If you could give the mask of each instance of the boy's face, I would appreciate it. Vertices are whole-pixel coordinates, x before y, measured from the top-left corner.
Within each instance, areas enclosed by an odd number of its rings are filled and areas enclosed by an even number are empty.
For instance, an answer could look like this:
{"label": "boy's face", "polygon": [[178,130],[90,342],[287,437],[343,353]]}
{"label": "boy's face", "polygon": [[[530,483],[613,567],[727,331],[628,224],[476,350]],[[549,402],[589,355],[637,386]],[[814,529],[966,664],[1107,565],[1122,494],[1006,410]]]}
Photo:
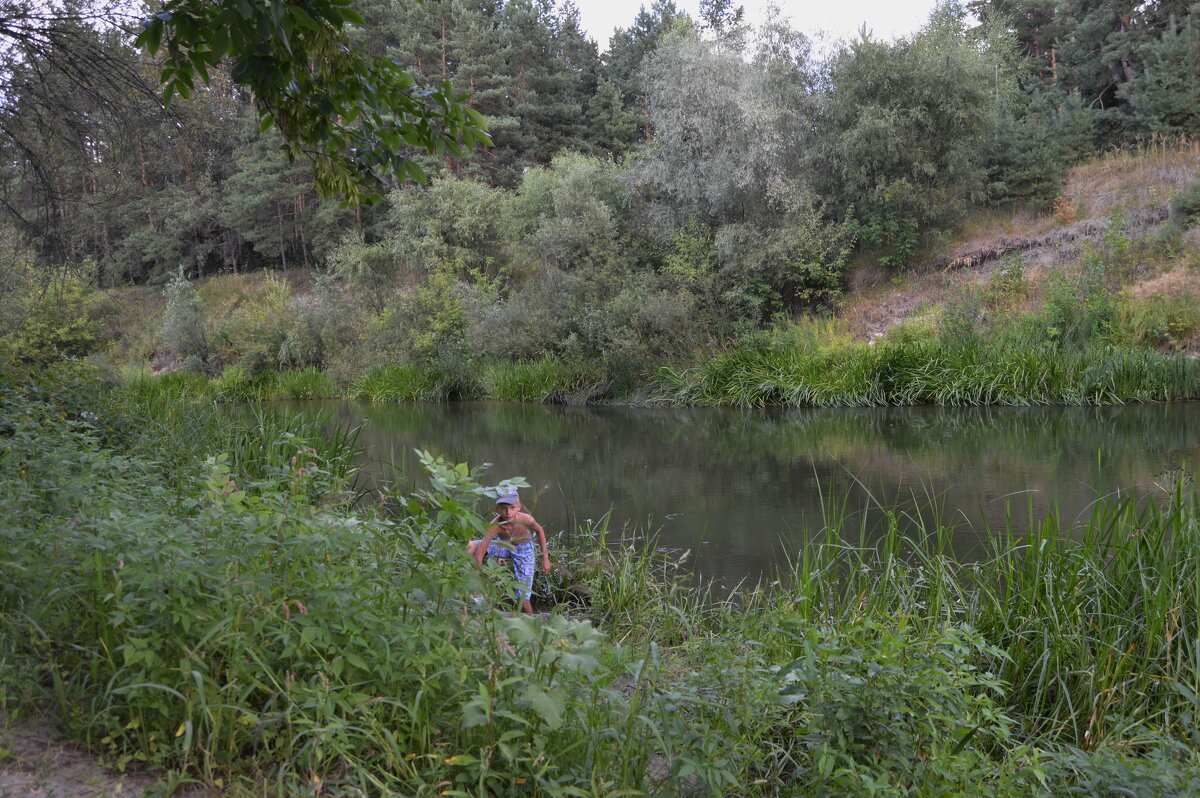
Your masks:
{"label": "boy's face", "polygon": [[503,503],[496,504],[495,509],[496,513],[502,521],[507,521],[514,517],[520,509],[520,503],[518,502],[513,504]]}

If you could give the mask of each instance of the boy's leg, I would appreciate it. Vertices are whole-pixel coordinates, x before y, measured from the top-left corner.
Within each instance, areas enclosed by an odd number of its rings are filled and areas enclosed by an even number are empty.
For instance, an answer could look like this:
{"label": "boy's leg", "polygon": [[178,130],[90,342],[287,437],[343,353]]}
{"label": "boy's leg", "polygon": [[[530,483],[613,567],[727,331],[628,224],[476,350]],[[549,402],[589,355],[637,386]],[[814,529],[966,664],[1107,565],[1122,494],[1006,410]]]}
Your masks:
{"label": "boy's leg", "polygon": [[523,585],[523,588],[518,588],[517,593],[518,600],[521,601],[522,611],[526,614],[533,614],[531,599],[532,584],[536,567],[535,558],[536,550],[531,542],[517,546],[512,555],[512,560],[515,580]]}

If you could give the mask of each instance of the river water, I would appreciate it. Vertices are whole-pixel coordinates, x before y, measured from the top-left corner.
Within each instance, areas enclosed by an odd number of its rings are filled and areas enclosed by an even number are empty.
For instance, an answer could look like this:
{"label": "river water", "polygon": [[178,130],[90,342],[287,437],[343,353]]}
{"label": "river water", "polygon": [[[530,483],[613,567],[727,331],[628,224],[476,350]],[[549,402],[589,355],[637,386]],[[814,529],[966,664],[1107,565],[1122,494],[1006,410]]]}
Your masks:
{"label": "river water", "polygon": [[868,539],[880,534],[880,506],[954,526],[953,545],[966,558],[986,551],[985,537],[1008,516],[1020,530],[1055,506],[1067,521],[1085,516],[1099,498],[1121,492],[1162,493],[1157,484],[1171,484],[1170,468],[1192,473],[1200,463],[1200,403],[1084,408],[927,408],[763,410],[545,406],[482,402],[379,404],[326,400],[292,405],[307,412],[324,411],[336,422],[360,424],[368,474],[392,473],[384,463],[403,465],[409,488],[422,478],[414,449],[428,450],[471,465],[489,463],[485,483],[522,475],[532,487],[522,491],[522,501],[551,534],[597,523],[607,516],[610,530],[635,535],[654,530],[663,546],[686,553],[693,571],[727,584],[770,577],[811,537],[821,534],[832,501],[850,515],[849,532],[857,539],[861,527]]}

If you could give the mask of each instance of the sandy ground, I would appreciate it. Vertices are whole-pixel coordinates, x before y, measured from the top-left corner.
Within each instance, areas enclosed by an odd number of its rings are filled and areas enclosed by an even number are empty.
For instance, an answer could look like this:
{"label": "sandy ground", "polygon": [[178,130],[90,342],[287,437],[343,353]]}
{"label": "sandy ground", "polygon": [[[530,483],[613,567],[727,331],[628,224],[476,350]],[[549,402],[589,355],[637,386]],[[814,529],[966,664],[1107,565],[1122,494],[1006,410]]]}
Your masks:
{"label": "sandy ground", "polygon": [[[161,773],[117,774],[101,766],[93,756],[65,742],[51,720],[40,718],[10,723],[0,714],[0,798],[135,798],[146,795],[170,796]],[[189,792],[194,797],[199,793]]]}

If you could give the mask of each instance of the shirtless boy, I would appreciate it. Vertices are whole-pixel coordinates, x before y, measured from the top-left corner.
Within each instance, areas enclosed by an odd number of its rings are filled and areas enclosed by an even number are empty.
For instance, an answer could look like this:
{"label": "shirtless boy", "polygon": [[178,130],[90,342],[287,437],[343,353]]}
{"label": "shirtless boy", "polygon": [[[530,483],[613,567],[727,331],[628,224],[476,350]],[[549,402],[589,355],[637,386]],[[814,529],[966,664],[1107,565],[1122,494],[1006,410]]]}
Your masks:
{"label": "shirtless boy", "polygon": [[547,575],[550,571],[550,563],[544,529],[532,516],[522,511],[517,493],[514,489],[510,493],[497,497],[495,506],[496,518],[482,540],[472,540],[468,545],[467,551],[482,567],[485,556],[511,559],[516,581],[524,584],[524,589],[517,589],[518,600],[522,602],[522,612],[529,614],[534,613],[530,599],[534,574],[536,553],[532,537],[535,532],[542,552],[542,569]]}

